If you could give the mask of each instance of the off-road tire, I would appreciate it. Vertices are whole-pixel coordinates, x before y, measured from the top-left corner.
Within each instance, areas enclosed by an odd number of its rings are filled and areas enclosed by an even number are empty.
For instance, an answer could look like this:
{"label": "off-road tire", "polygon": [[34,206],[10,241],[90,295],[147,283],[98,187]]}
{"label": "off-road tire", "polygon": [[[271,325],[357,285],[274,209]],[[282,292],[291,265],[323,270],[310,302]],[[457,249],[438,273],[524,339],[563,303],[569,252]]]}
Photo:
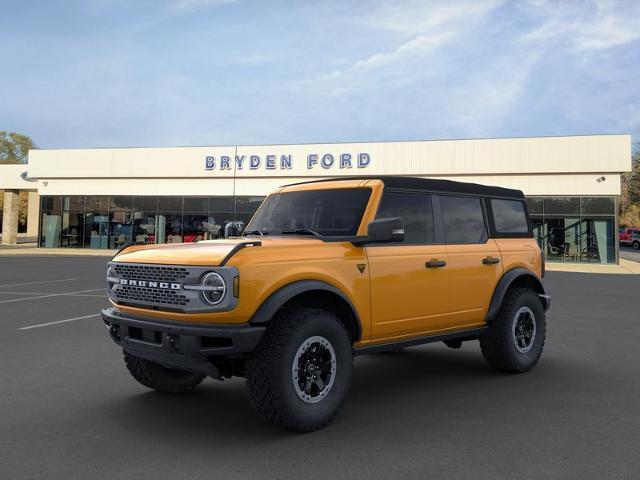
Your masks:
{"label": "off-road tire", "polygon": [[[545,312],[541,301],[536,292],[527,288],[512,288],[505,295],[502,306],[497,316],[489,324],[488,330],[480,336],[480,347],[484,358],[490,366],[502,371],[514,373],[523,373],[532,369],[538,361],[542,353],[546,337],[546,323]],[[536,333],[530,350],[524,353],[518,351],[514,337],[514,324],[516,313],[523,307],[527,307],[532,311],[535,318]]]}
{"label": "off-road tire", "polygon": [[640,250],[640,242],[636,241],[634,241],[632,245],[632,248],[636,250]]}
{"label": "off-road tire", "polygon": [[[247,384],[251,401],[260,416],[274,424],[293,431],[306,432],[317,430],[329,424],[341,408],[350,387],[352,372],[353,356],[351,339],[345,327],[338,317],[329,311],[315,308],[293,307],[282,310],[270,323],[247,365]],[[298,350],[303,347],[306,341],[315,336],[320,336],[329,341],[335,353],[336,367],[333,384],[324,397],[316,403],[307,403],[300,398],[295,389],[293,382],[292,366]]]}
{"label": "off-road tire", "polygon": [[204,375],[185,371],[167,368],[157,363],[124,352],[125,364],[128,370],[135,380],[146,387],[165,393],[182,393],[191,391],[203,381]]}

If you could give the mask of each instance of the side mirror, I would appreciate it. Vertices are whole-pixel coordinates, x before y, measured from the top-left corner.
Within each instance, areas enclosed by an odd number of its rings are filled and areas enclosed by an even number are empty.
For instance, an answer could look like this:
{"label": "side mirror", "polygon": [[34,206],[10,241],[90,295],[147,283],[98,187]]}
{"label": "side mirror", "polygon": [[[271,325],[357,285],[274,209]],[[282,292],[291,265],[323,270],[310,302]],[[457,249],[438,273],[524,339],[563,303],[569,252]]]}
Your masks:
{"label": "side mirror", "polygon": [[405,237],[405,231],[403,222],[401,218],[396,217],[392,218],[385,218],[377,219],[369,223],[368,228],[367,236],[363,237],[357,237],[352,243],[355,245],[363,245],[369,243],[396,242],[402,242]]}

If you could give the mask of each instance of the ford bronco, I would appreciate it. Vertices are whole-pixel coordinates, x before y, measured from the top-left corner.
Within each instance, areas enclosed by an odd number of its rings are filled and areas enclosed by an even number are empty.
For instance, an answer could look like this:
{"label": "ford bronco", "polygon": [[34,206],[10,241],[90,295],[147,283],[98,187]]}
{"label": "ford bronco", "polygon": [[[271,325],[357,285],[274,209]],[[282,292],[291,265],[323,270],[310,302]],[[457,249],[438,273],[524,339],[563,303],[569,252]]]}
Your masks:
{"label": "ford bronco", "polygon": [[539,361],[545,341],[545,312],[551,304],[540,279],[544,276],[544,259],[533,236],[522,191],[442,180],[401,177],[380,177],[314,181],[281,187],[266,198],[240,237],[186,244],[125,246],[108,264],[107,284],[111,307],[101,312],[110,336],[123,350],[126,367],[138,383],[161,392],[188,392],[208,377],[220,380],[234,376],[245,377],[251,401],[260,415],[273,423],[298,432],[323,428],[332,420],[345,400],[351,381],[353,357],[438,341],[457,349],[462,342],[478,340],[483,357],[494,368],[508,372],[527,372]]}

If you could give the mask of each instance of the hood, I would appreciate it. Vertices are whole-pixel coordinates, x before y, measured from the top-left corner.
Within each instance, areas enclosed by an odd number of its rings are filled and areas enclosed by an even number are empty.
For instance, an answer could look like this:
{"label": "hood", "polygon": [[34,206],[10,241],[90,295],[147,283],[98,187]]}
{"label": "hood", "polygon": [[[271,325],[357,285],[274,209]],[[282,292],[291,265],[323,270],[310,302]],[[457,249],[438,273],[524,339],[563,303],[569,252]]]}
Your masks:
{"label": "hood", "polygon": [[131,246],[115,256],[113,260],[126,263],[136,263],[205,266],[219,266],[226,258],[240,251],[246,246],[250,248],[266,248],[278,246],[291,246],[301,244],[307,245],[311,242],[321,242],[320,240],[309,238],[292,237],[257,238],[251,237],[237,238],[203,241],[191,243]]}

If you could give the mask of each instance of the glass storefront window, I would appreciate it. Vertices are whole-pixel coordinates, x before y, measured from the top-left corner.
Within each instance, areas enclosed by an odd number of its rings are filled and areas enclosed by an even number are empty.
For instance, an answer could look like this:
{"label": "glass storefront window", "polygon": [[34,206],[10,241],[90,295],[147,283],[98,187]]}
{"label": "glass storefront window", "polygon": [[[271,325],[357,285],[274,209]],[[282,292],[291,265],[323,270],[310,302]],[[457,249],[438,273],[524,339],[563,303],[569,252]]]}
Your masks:
{"label": "glass storefront window", "polygon": [[[615,263],[616,259],[615,247],[617,239],[614,234],[616,209],[614,197],[528,197],[527,202],[533,228],[534,236],[550,261],[573,262]],[[544,209],[540,208],[542,202]]]}
{"label": "glass storefront window", "polygon": [[580,215],[580,197],[545,197],[543,201],[544,215],[567,215],[571,214]]}
{"label": "glass storefront window", "polygon": [[615,203],[613,198],[609,197],[583,197],[580,199],[581,209],[581,215],[611,215],[615,210]]}
{"label": "glass storefront window", "polygon": [[133,241],[140,243],[147,243],[151,244],[156,243],[156,211],[152,212],[134,212],[132,217],[133,227]]}
{"label": "glass storefront window", "polygon": [[209,199],[209,205],[208,212],[234,212],[234,199],[231,197],[213,197]]}
{"label": "glass storefront window", "polygon": [[99,249],[104,249],[108,248],[108,222],[109,218],[107,214],[85,213],[84,248]]}
{"label": "glass storefront window", "polygon": [[107,213],[109,208],[109,203],[110,197],[91,197],[87,196],[85,202],[85,206],[84,211],[87,212]]}
{"label": "glass storefront window", "polygon": [[207,227],[209,222],[209,218],[207,212],[201,212],[203,213],[184,214],[183,219],[183,228],[184,242],[186,243],[195,242],[207,239]]}
{"label": "glass storefront window", "polygon": [[[220,197],[168,197],[146,196],[142,197],[122,196],[107,197],[75,196],[41,196],[41,209],[40,246],[48,247],[118,248],[128,242],[163,243],[192,242],[238,235],[247,224],[265,197]],[[615,199],[611,197],[528,197],[526,201],[531,218],[534,235],[550,261],[615,263]]]}
{"label": "glass storefront window", "polygon": [[526,200],[527,208],[530,215],[543,215],[543,198],[539,197],[527,197]]}
{"label": "glass storefront window", "polygon": [[182,205],[183,201],[182,197],[159,197],[158,202],[158,211],[177,212],[182,212]]}
{"label": "glass storefront window", "polygon": [[84,209],[84,197],[80,196],[68,196],[63,198],[63,210],[68,211],[77,211],[82,212]]}
{"label": "glass storefront window", "polygon": [[168,214],[160,212],[158,215],[157,225],[158,235],[157,243],[182,243],[183,240],[182,216],[181,214]]}
{"label": "glass storefront window", "polygon": [[208,197],[185,197],[184,199],[183,208],[184,212],[208,212]]}
{"label": "glass storefront window", "polygon": [[117,249],[121,248],[126,244],[131,242],[133,229],[131,212],[125,211],[116,211],[110,213],[109,220],[109,249]]}
{"label": "glass storefront window", "polygon": [[264,197],[237,197],[235,215],[233,197],[166,197],[148,196],[140,197],[126,196],[102,197],[66,196],[42,196],[41,201],[41,228],[40,245],[44,247],[74,247],[116,249],[129,242],[150,243],[166,243],[193,242],[206,239],[222,238],[240,233],[262,201]]}
{"label": "glass storefront window", "polygon": [[144,212],[157,212],[158,206],[158,197],[154,196],[148,197],[134,197],[133,203],[134,207],[134,210]]}
{"label": "glass storefront window", "polygon": [[84,217],[82,212],[64,212],[62,216],[61,245],[65,247],[76,247],[74,248],[82,247]]}
{"label": "glass storefront window", "polygon": [[116,197],[112,197],[110,202],[109,211],[132,211],[134,207],[133,202],[133,197],[129,196],[118,196]]}

